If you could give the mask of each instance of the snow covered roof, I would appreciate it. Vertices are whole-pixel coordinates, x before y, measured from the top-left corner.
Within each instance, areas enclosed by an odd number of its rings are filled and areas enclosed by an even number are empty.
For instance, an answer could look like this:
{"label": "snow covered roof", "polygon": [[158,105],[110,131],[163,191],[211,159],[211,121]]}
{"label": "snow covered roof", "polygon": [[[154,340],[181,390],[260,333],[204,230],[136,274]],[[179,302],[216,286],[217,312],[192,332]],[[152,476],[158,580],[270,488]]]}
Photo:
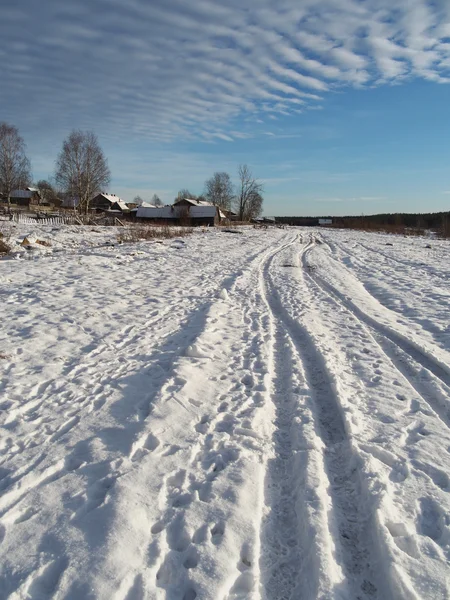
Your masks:
{"label": "snow covered roof", "polygon": [[112,201],[115,205],[116,203],[122,211],[128,211],[130,210],[126,203],[122,200],[116,197],[117,199]]}
{"label": "snow covered roof", "polygon": [[95,196],[101,196],[106,199],[112,203],[118,202],[117,203],[122,202],[125,206],[126,204],[124,200],[123,200],[118,196],[114,194],[102,193],[98,194]]}
{"label": "snow covered roof", "polygon": [[179,198],[174,204],[176,207],[178,203],[183,202],[183,201],[188,202],[193,206],[215,206],[211,203],[206,201],[188,198]]}

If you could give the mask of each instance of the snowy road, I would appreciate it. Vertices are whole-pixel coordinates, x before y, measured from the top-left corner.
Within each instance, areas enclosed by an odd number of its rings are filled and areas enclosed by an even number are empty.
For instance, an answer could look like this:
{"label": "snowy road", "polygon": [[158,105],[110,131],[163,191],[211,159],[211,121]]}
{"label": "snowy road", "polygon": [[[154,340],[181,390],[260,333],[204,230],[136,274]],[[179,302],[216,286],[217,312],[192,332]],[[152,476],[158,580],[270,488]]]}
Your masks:
{"label": "snowy road", "polygon": [[0,294],[3,314],[0,342],[0,598],[223,600],[342,599],[350,600],[448,598],[450,594],[450,367],[449,272],[450,244],[405,238],[353,232],[300,229],[264,231],[249,229],[238,235],[218,231],[196,232],[186,239],[109,247],[93,241],[99,232],[85,233],[85,243],[73,241],[69,250],[62,243],[63,232],[42,231],[52,239],[54,250],[26,260],[0,260]]}

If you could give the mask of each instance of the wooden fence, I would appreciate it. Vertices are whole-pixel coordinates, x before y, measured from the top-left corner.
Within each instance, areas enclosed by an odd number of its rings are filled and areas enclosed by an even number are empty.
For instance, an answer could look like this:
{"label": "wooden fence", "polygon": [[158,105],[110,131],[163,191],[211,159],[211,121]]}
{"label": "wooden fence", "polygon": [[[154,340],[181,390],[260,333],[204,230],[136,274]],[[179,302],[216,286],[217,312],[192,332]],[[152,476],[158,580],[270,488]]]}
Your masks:
{"label": "wooden fence", "polygon": [[54,226],[61,225],[85,225],[108,226],[124,226],[124,222],[115,216],[95,215],[84,215],[68,214],[48,216],[24,214],[20,212],[15,212],[8,215],[3,215],[3,220],[7,219],[11,222],[20,224],[35,225],[37,224]]}

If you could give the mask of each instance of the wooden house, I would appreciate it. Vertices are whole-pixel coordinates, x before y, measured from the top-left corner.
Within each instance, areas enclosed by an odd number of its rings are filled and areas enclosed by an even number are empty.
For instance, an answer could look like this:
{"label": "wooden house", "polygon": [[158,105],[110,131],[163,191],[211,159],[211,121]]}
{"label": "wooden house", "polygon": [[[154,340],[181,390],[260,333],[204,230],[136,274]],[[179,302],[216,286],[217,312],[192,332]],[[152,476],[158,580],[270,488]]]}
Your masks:
{"label": "wooden house", "polygon": [[10,196],[10,203],[19,206],[27,207],[39,205],[41,199],[39,190],[30,187],[23,190],[15,190],[11,191]]}
{"label": "wooden house", "polygon": [[129,213],[130,209],[124,201],[119,197],[113,194],[100,193],[91,200],[90,204],[90,208],[99,212],[114,212]]}

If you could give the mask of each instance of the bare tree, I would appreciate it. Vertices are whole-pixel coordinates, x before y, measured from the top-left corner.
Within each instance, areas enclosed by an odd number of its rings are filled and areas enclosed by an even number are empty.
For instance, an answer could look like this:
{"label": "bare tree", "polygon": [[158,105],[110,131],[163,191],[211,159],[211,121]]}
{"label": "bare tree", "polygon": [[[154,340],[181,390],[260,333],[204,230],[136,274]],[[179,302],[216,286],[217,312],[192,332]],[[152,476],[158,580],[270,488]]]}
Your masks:
{"label": "bare tree", "polygon": [[46,180],[39,180],[35,187],[39,190],[42,201],[46,202],[50,202],[56,198],[57,198],[57,194],[55,190],[51,184]]}
{"label": "bare tree", "polygon": [[239,182],[237,188],[237,193],[235,202],[238,215],[240,221],[244,221],[253,218],[256,210],[260,214],[262,210],[263,199],[261,195],[263,191],[263,184],[256,179],[255,178],[247,165],[240,165],[238,171]]}
{"label": "bare tree", "polygon": [[175,200],[179,200],[185,198],[192,199],[196,199],[197,197],[196,195],[191,193],[188,189],[182,189],[178,192],[177,197]]}
{"label": "bare tree", "polygon": [[0,123],[0,193],[7,197],[8,205],[10,205],[10,195],[12,190],[26,187],[30,185],[31,179],[31,169],[29,160],[25,152],[26,148],[25,143],[17,128],[4,122]]}
{"label": "bare tree", "polygon": [[234,191],[232,182],[229,174],[225,172],[216,172],[212,177],[205,182],[205,195],[207,200],[214,205],[227,210],[231,209],[231,204],[234,197]]}
{"label": "bare tree", "polygon": [[133,200],[133,204],[134,203],[138,206],[143,206],[141,205],[145,202],[144,201],[140,195],[136,195]]}
{"label": "bare tree", "polygon": [[151,201],[152,204],[157,207],[163,206],[163,204],[161,200],[157,194],[155,193],[152,198]]}
{"label": "bare tree", "polygon": [[91,198],[109,185],[110,179],[110,171],[106,159],[95,134],[90,131],[85,132],[78,130],[73,130],[65,141],[56,162],[55,180],[66,192],[74,198],[78,198],[78,206],[81,211],[88,212]]}
{"label": "bare tree", "polygon": [[262,195],[258,192],[252,192],[250,195],[246,211],[246,216],[245,220],[249,220],[254,219],[260,216],[262,212],[263,203],[263,199]]}

